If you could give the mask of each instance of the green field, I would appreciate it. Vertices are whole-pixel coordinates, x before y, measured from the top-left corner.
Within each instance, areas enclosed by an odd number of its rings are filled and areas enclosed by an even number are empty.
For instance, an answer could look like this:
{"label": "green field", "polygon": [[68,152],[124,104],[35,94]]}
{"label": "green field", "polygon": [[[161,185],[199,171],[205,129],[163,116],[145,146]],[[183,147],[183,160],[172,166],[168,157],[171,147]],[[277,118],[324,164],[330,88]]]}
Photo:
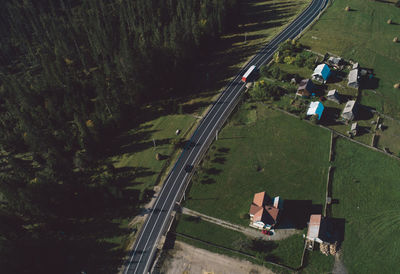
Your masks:
{"label": "green field", "polygon": [[337,142],[334,162],[335,168],[333,180],[333,199],[338,199],[338,203],[334,203],[332,207],[333,218],[345,218],[344,242],[342,247],[344,263],[350,273],[391,273],[398,268],[400,253],[400,238],[398,234],[400,230],[400,186],[399,182],[400,174],[400,162],[384,155],[340,138]]}
{"label": "green field", "polygon": [[330,133],[327,131],[276,111],[271,110],[261,103],[250,104],[246,103],[221,132],[217,140],[213,145],[202,166],[194,178],[190,192],[186,201],[186,206],[202,213],[243,225],[248,225],[248,220],[241,219],[240,215],[248,212],[254,193],[264,191],[270,196],[279,196],[285,200],[308,200],[315,204],[324,204],[330,138]]}
{"label": "green field", "polygon": [[[215,252],[238,257],[260,263],[264,260],[271,261],[295,268],[299,267],[303,250],[304,242],[301,235],[297,234],[280,241],[268,241],[252,240],[248,238],[242,233],[224,228],[215,224],[191,217],[183,215],[180,219],[175,231],[216,245],[235,250],[257,257],[257,259],[253,259],[221,248],[211,246],[204,243],[183,237],[178,236],[177,238],[190,244]],[[265,264],[268,268],[272,265]]]}
{"label": "green field", "polygon": [[[134,168],[138,170],[136,180],[134,183],[134,187],[143,191],[145,188],[154,186],[157,178],[165,165],[167,160],[172,154],[174,150],[173,142],[178,140],[190,130],[192,125],[197,120],[191,115],[177,115],[168,115],[160,117],[148,122],[141,124],[138,128],[128,131],[121,139],[125,143],[122,146],[122,153],[112,158],[116,168]],[[178,136],[174,133],[178,128],[183,132]],[[156,152],[161,154],[161,160],[156,160]]]}
{"label": "green field", "polygon": [[[345,58],[359,62],[362,67],[372,68],[378,79],[378,88],[372,87],[373,91],[367,89],[362,91],[361,104],[370,106],[375,108],[379,111],[397,118],[400,118],[400,90],[392,88],[394,84],[400,81],[400,43],[392,43],[394,37],[399,36],[400,27],[400,9],[393,5],[394,1],[339,0],[335,0],[333,3],[310,30],[308,30],[300,40],[301,43],[310,47],[311,49],[321,53],[330,52]],[[344,8],[350,5],[351,11],[345,13]],[[395,23],[390,25],[386,23],[389,18]]]}
{"label": "green field", "polygon": [[395,155],[400,156],[400,121],[398,120],[394,120],[387,118],[383,119],[383,124],[388,128],[386,128],[381,132],[379,132],[378,147],[382,149],[386,147],[390,149],[390,151],[394,153]]}
{"label": "green field", "polygon": [[334,262],[334,257],[332,256],[327,256],[323,254],[316,250],[315,250],[311,252],[307,252],[304,263],[305,267],[300,271],[300,273],[309,274],[314,274],[318,273],[319,274],[332,273],[333,266]]}

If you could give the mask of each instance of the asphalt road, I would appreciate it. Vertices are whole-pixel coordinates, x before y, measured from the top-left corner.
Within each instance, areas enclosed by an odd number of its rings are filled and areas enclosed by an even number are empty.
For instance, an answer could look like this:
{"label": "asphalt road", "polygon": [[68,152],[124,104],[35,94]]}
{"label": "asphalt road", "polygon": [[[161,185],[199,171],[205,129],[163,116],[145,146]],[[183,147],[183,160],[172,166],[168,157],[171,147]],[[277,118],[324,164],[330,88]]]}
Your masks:
{"label": "asphalt road", "polygon": [[241,77],[252,64],[259,68],[270,61],[279,44],[288,39],[295,37],[319,15],[321,11],[327,4],[328,0],[313,0],[309,7],[268,44],[243,68],[229,84],[202,120],[164,183],[163,187],[140,232],[128,259],[125,263],[124,274],[143,273],[148,272],[152,263],[157,244],[169,221],[170,214],[177,200],[186,186],[188,177],[192,171],[192,168],[198,161],[215,136],[217,131],[222,125],[236,105],[238,98],[245,88],[245,84],[241,81]]}

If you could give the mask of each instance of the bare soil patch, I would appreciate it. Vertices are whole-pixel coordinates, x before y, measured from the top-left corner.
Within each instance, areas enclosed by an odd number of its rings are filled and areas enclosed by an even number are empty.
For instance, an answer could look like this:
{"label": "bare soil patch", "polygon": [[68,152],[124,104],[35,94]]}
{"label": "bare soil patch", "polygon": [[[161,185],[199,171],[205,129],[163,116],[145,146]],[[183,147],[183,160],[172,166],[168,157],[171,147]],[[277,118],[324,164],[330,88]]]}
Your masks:
{"label": "bare soil patch", "polygon": [[213,253],[209,251],[197,248],[181,242],[176,241],[174,249],[170,251],[162,267],[162,273],[171,274],[185,273],[186,274],[206,274],[210,273],[221,274],[270,274],[275,273],[270,270],[261,266],[253,264],[247,261],[232,258],[224,255]]}

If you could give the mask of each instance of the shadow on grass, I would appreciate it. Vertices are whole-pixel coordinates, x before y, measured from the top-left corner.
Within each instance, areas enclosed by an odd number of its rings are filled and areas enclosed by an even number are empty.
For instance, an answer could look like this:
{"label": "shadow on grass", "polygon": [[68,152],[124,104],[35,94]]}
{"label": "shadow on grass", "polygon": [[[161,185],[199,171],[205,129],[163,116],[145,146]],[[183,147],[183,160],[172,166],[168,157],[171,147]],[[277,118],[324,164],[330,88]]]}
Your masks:
{"label": "shadow on grass", "polygon": [[322,214],[322,205],[316,204],[312,204],[312,200],[285,200],[284,203],[282,213],[278,219],[278,223],[276,227],[277,229],[292,228],[299,229],[303,229],[307,227],[307,223],[311,214]]}
{"label": "shadow on grass", "polygon": [[342,123],[337,121],[337,119],[339,119],[341,111],[340,109],[331,107],[325,107],[324,110],[323,114],[320,121],[320,124],[326,126],[330,126],[342,124]]}
{"label": "shadow on grass", "polygon": [[358,111],[356,116],[356,120],[368,120],[372,119],[374,115],[372,111],[371,112],[371,108],[363,105],[359,105],[358,107]]}

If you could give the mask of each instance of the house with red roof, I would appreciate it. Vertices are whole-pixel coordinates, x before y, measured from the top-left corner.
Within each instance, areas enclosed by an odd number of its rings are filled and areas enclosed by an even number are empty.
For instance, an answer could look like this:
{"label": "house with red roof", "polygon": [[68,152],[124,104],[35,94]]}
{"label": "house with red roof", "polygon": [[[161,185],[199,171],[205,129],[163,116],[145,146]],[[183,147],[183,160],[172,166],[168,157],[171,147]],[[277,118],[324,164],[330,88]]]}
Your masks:
{"label": "house with red roof", "polygon": [[274,227],[277,221],[279,214],[279,197],[275,197],[272,204],[269,203],[269,199],[265,192],[259,192],[254,195],[253,201],[250,207],[249,216],[250,214],[250,226],[259,229],[270,228]]}

